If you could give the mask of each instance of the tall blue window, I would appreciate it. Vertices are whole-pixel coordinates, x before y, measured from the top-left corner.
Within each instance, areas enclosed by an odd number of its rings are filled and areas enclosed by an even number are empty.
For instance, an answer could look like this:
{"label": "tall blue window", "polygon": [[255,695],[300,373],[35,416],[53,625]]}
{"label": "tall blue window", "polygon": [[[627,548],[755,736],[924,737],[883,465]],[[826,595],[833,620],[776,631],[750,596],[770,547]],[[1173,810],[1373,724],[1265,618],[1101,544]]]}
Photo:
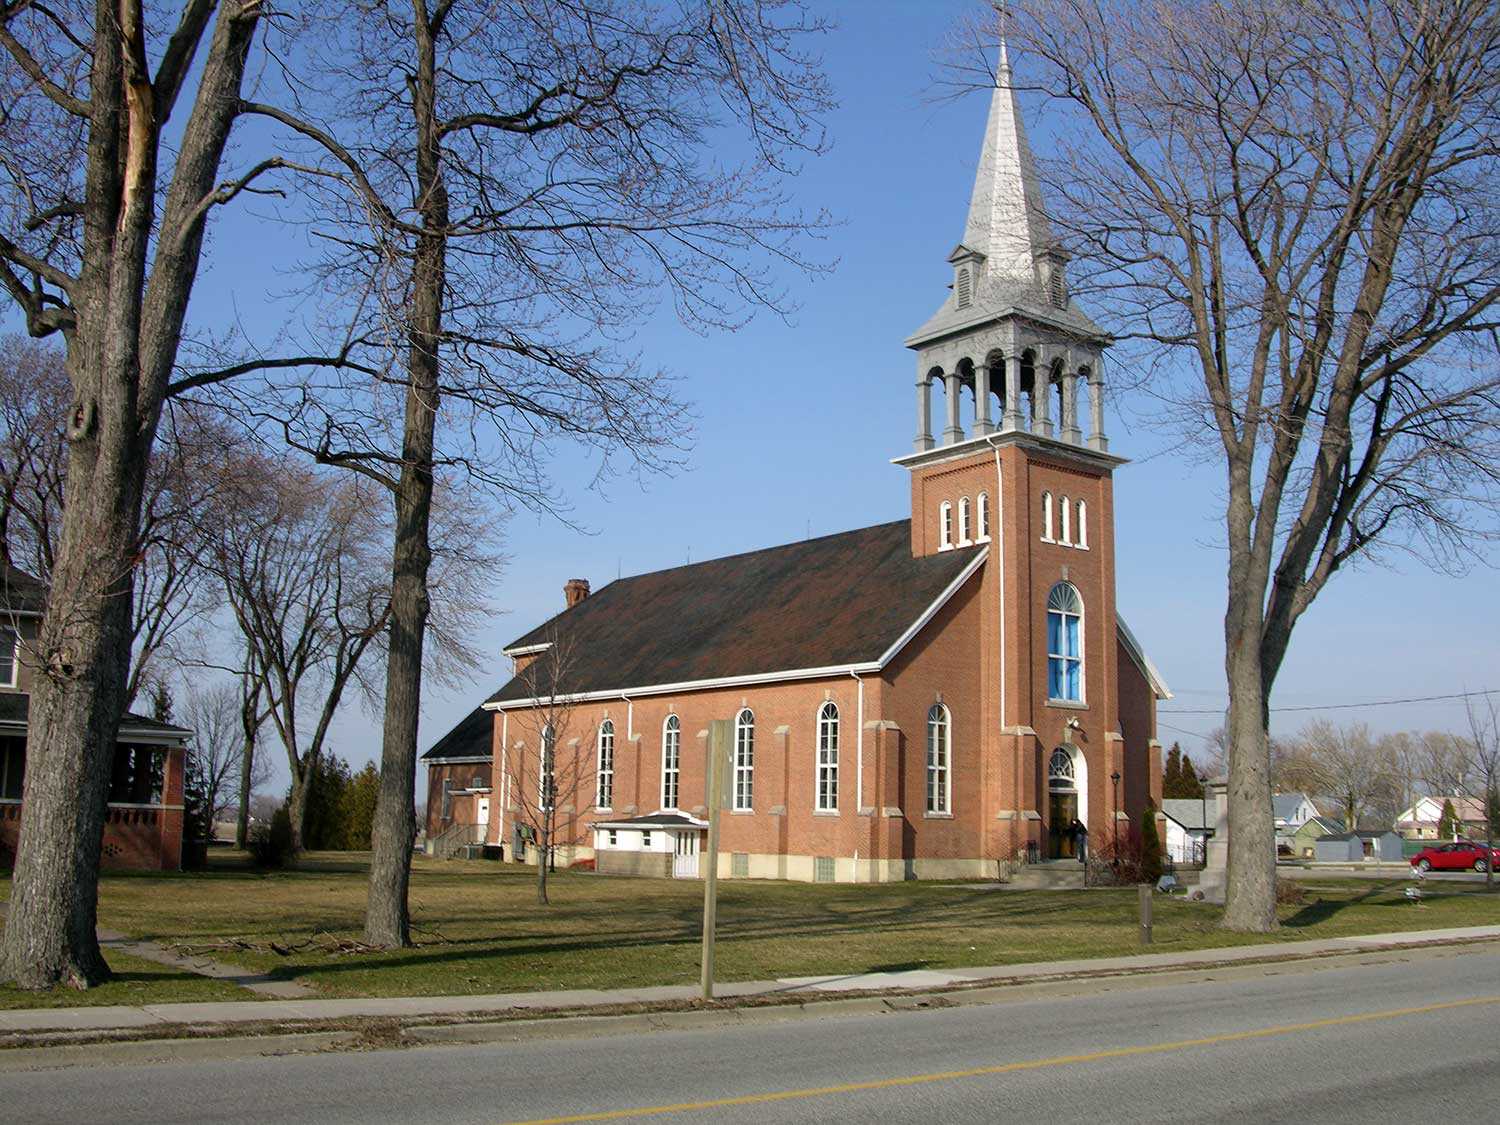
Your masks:
{"label": "tall blue window", "polygon": [[1076,588],[1069,583],[1063,582],[1054,586],[1049,595],[1047,606],[1048,670],[1048,697],[1054,700],[1083,702],[1082,602]]}

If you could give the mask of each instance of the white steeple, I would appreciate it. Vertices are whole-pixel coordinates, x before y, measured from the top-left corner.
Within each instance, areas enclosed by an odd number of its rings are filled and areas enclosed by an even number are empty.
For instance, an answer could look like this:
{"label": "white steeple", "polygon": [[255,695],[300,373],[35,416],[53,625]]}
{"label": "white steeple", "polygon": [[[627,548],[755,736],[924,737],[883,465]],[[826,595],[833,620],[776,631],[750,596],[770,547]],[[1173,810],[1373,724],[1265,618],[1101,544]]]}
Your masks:
{"label": "white steeple", "polygon": [[[913,444],[918,456],[992,434],[1021,434],[1103,454],[1109,448],[1103,431],[1101,357],[1111,338],[1072,301],[1065,272],[1068,256],[1053,237],[1042,202],[1039,178],[1019,108],[1003,34],[986,127],[961,243],[947,257],[952,279],[943,305],[904,343],[917,354],[918,430]],[[931,429],[931,393],[934,385],[942,386],[946,423],[938,436]],[[1087,384],[1091,431],[1085,439],[1080,408],[1080,384]],[[972,396],[972,433],[966,436],[960,399]]]}
{"label": "white steeple", "polygon": [[986,256],[985,273],[990,281],[1007,287],[1036,285],[1035,257],[1052,246],[1053,239],[1043,211],[1038,176],[1012,86],[1012,74],[1003,36],[987,124],[963,237],[963,246]]}

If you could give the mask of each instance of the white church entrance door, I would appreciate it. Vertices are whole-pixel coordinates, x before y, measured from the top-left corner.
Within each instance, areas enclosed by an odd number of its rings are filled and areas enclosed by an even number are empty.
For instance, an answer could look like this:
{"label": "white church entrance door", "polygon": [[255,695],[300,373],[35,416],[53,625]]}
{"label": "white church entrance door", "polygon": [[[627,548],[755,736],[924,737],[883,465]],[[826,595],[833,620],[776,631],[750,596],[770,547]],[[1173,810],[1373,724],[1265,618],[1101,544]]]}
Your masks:
{"label": "white church entrance door", "polygon": [[1072,826],[1079,821],[1079,782],[1073,756],[1066,750],[1060,747],[1053,751],[1048,767],[1048,857],[1056,859],[1077,858],[1079,842]]}
{"label": "white church entrance door", "polygon": [[696,831],[674,832],[674,845],[673,874],[674,878],[697,878],[699,874],[699,833]]}

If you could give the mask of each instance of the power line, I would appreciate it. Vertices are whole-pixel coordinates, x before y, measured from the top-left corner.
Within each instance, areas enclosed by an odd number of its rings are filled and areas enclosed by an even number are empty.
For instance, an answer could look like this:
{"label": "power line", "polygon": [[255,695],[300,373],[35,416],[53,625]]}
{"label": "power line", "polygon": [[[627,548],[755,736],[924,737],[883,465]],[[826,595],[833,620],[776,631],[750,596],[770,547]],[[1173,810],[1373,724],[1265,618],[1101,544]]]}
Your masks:
{"label": "power line", "polygon": [[[1474,691],[1432,696],[1403,698],[1354,703],[1275,707],[1268,709],[1273,713],[1319,711],[1339,709],[1352,709],[1455,700],[1500,694],[1500,689],[1483,689]],[[1160,710],[1157,714],[1190,715],[1223,715],[1224,708],[1210,709]]]}

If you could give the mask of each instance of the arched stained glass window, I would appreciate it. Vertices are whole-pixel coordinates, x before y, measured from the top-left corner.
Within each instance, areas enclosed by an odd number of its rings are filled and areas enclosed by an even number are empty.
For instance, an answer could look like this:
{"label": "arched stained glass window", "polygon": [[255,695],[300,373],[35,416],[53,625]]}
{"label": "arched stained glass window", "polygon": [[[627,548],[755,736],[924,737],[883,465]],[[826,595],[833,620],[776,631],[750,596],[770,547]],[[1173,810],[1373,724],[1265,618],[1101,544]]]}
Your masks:
{"label": "arched stained glass window", "polygon": [[739,713],[736,721],[734,771],[734,792],[733,809],[739,811],[747,811],[753,808],[754,723],[753,712],[748,707]]}
{"label": "arched stained glass window", "polygon": [[662,808],[667,809],[676,809],[679,803],[681,727],[679,718],[674,714],[668,716],[664,723],[662,745]]}
{"label": "arched stained glass window", "polygon": [[1076,588],[1068,582],[1060,582],[1050,590],[1047,605],[1048,678],[1048,698],[1059,701],[1082,702],[1084,697],[1082,630],[1083,603]]}
{"label": "arched stained glass window", "polygon": [[942,703],[931,706],[928,717],[928,736],[926,809],[930,813],[947,813],[951,811],[951,719],[948,709]]}
{"label": "arched stained glass window", "polygon": [[601,724],[598,731],[596,805],[599,809],[608,809],[612,807],[615,729],[612,721],[606,719]]}
{"label": "arched stained glass window", "polygon": [[832,701],[823,703],[818,716],[817,774],[816,783],[816,810],[821,811],[836,811],[838,807],[839,731],[839,709]]}

